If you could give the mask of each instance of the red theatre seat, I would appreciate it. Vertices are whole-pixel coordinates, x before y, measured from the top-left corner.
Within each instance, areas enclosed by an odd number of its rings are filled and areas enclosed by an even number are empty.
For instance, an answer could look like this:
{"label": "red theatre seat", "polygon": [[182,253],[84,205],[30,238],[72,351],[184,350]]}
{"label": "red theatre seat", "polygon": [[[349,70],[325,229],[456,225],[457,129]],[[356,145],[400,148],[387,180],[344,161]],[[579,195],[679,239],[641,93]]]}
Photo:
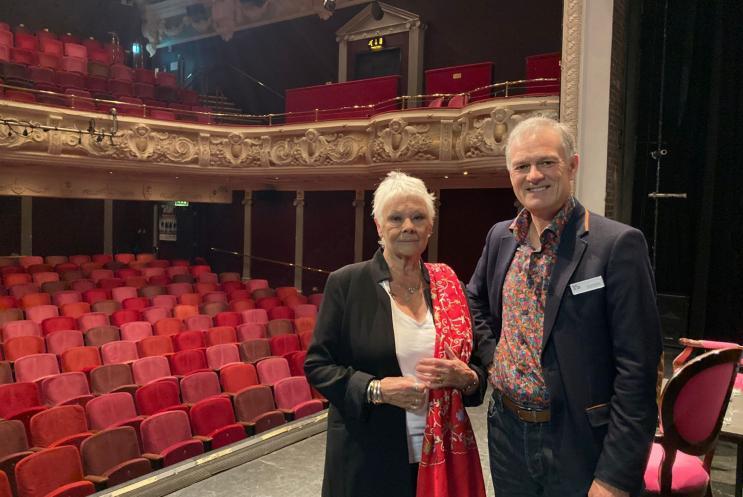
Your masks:
{"label": "red theatre seat", "polygon": [[204,449],[203,444],[192,436],[188,415],[184,412],[178,411],[166,412],[153,415],[143,421],[141,427],[143,443],[145,452],[160,456],[162,465],[166,467],[203,453]]}
{"label": "red theatre seat", "polygon": [[108,428],[123,426],[132,426],[139,434],[139,428],[144,417],[137,415],[133,398],[129,393],[123,392],[115,392],[98,396],[86,404],[85,408],[90,427],[94,431],[104,430]]}
{"label": "red theatre seat", "polygon": [[141,456],[140,446],[136,430],[128,425],[97,433],[83,441],[80,448],[86,478],[93,481],[102,486],[111,487],[146,474],[151,471],[151,466],[149,461]]}
{"label": "red theatre seat", "polygon": [[[171,372],[176,375],[188,375],[197,371],[205,370],[209,368],[204,350],[200,348],[192,348],[194,349],[182,350],[169,357]],[[182,334],[189,333],[190,332],[185,332]]]}
{"label": "red theatre seat", "polygon": [[47,449],[34,453],[18,463],[15,470],[18,493],[17,497],[40,497],[49,496],[82,497],[95,493],[94,484],[89,481],[83,480],[82,468],[78,449],[73,446],[62,446]]}
{"label": "red theatre seat", "polygon": [[30,433],[29,428],[30,417],[47,408],[40,403],[39,391],[35,383],[27,382],[16,383],[0,385],[0,418],[7,420],[11,420],[16,419],[22,421],[26,427],[27,433]]}
{"label": "red theatre seat", "polygon": [[256,369],[252,364],[240,363],[235,363],[223,367],[220,371],[220,381],[222,386],[222,390],[227,393],[235,394],[247,387],[259,384]]}
{"label": "red theatre seat", "polygon": [[69,372],[47,377],[41,380],[41,387],[42,397],[47,405],[69,405],[73,404],[84,405],[94,397],[91,394],[85,374],[81,372]]}
{"label": "red theatre seat", "polygon": [[183,402],[187,404],[194,404],[206,398],[216,396],[222,395],[219,379],[216,372],[212,371],[197,371],[183,377],[180,381],[180,388]]}
{"label": "red theatre seat", "polygon": [[17,420],[11,420],[9,421],[0,421],[0,471],[7,475],[9,482],[9,486],[12,493],[6,494],[6,497],[11,497],[18,494],[15,479],[15,467],[18,462],[34,452],[29,450],[29,446],[25,428],[22,422]]}
{"label": "red theatre seat", "polygon": [[135,403],[137,407],[137,411],[142,415],[147,416],[161,412],[176,410],[188,410],[187,406],[181,403],[179,393],[179,387],[176,381],[162,380],[164,381],[156,381],[140,387],[135,393]]}
{"label": "red theatre seat", "polygon": [[278,408],[282,410],[290,412],[293,419],[299,419],[324,410],[321,400],[313,399],[308,382],[304,376],[295,376],[287,378],[281,379],[274,384],[274,394]]}
{"label": "red theatre seat", "polygon": [[36,447],[54,447],[68,445],[79,447],[83,440],[93,434],[89,431],[84,409],[78,405],[67,405],[50,408],[33,416],[30,422],[32,444]]}
{"label": "red theatre seat", "polygon": [[255,385],[242,389],[234,398],[235,412],[238,420],[246,424],[253,433],[260,433],[285,423],[285,417],[283,413],[276,409],[273,395],[270,387],[266,385]]}
{"label": "red theatre seat", "polygon": [[211,444],[212,449],[220,448],[240,440],[246,437],[245,429],[242,424],[236,422],[234,413],[230,399],[226,397],[212,397],[203,399],[195,404],[189,413],[194,434],[200,436],[207,437]]}

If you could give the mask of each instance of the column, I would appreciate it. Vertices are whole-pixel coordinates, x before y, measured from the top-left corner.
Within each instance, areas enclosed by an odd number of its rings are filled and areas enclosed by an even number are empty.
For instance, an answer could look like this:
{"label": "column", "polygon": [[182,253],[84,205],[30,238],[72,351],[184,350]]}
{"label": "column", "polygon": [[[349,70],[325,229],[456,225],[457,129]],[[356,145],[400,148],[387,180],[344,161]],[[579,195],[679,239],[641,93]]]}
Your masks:
{"label": "column", "polygon": [[424,45],[423,38],[425,26],[418,20],[409,22],[409,50],[408,63],[407,86],[407,94],[411,96],[420,94],[422,91],[422,83],[421,76],[423,73],[423,49]]}
{"label": "column", "polygon": [[303,255],[303,240],[304,208],[304,191],[298,190],[296,193],[296,197],[294,203],[296,209],[295,222],[295,269],[294,286],[300,290],[302,287],[302,275]]}
{"label": "column", "polygon": [[154,202],[153,206],[152,237],[152,244],[154,254],[159,254],[159,233],[158,212],[159,204]]}
{"label": "column", "polygon": [[32,197],[28,196],[23,196],[21,199],[21,236],[20,253],[23,255],[32,255]]}
{"label": "column", "polygon": [[105,254],[113,254],[113,200],[109,199],[104,199],[104,207],[103,252]]}
{"label": "column", "polygon": [[251,273],[252,237],[252,190],[247,190],[244,192],[243,207],[244,211],[243,242],[243,256],[242,279],[251,279]]}
{"label": "column", "polygon": [[347,36],[343,36],[343,38],[338,38],[336,39],[339,44],[338,76],[338,82],[345,82],[347,79],[347,61],[348,57],[347,52],[348,44],[348,40]]}
{"label": "column", "polygon": [[363,242],[364,226],[365,190],[355,190],[355,198],[352,204],[355,210],[355,223],[354,246],[354,262],[361,262],[363,257]]}
{"label": "column", "polygon": [[582,46],[581,90],[579,119],[578,144],[582,159],[577,179],[576,190],[577,196],[588,209],[603,215],[605,210],[608,145],[608,134],[613,13],[613,0],[585,1]]}
{"label": "column", "polygon": [[427,258],[428,262],[438,262],[438,252],[439,230],[439,218],[441,202],[440,201],[440,189],[436,189],[434,192],[436,199],[434,203],[434,208],[436,214],[431,236],[428,245],[428,256]]}

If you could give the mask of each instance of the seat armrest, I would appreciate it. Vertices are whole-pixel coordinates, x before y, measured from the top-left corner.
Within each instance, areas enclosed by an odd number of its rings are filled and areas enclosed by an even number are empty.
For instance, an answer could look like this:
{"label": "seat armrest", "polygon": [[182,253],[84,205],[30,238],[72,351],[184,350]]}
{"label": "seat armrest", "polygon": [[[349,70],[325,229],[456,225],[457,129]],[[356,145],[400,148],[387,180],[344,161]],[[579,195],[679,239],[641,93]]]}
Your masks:
{"label": "seat armrest", "polygon": [[283,414],[286,421],[288,422],[293,420],[294,418],[294,411],[290,409],[279,409],[279,411]]}
{"label": "seat armrest", "polygon": [[163,456],[159,454],[151,453],[143,453],[142,456],[150,461],[153,470],[161,469],[163,466]]}
{"label": "seat armrest", "polygon": [[193,435],[192,438],[197,440],[201,442],[204,447],[204,451],[207,452],[211,450],[212,440],[212,438],[207,436],[197,435]]}
{"label": "seat armrest", "polygon": [[239,421],[237,423],[243,426],[247,436],[251,436],[255,434],[255,423]]}
{"label": "seat armrest", "polygon": [[95,485],[96,491],[104,490],[107,486],[108,479],[106,476],[98,475],[85,475],[84,478],[85,480],[89,481]]}

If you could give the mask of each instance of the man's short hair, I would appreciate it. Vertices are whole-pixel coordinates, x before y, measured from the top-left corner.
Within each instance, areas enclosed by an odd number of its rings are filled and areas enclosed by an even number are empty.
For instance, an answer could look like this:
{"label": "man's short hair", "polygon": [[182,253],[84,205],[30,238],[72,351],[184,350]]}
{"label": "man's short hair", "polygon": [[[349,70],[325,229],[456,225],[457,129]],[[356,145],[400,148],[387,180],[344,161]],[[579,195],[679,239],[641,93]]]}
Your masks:
{"label": "man's short hair", "polygon": [[538,116],[528,118],[520,122],[511,130],[506,143],[505,152],[507,167],[511,168],[510,150],[513,143],[520,140],[524,136],[537,134],[541,129],[552,129],[560,135],[563,151],[565,156],[569,161],[575,154],[575,140],[567,125],[550,118]]}

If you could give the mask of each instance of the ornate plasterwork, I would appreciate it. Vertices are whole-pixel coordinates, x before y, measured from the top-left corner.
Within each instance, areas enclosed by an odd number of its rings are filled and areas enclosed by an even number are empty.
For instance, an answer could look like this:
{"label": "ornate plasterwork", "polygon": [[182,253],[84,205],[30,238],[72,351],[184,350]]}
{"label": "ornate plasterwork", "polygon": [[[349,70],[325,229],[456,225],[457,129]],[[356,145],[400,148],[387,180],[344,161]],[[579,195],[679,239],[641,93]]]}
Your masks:
{"label": "ornate plasterwork", "polygon": [[430,124],[409,125],[404,118],[395,118],[388,123],[387,127],[380,130],[373,126],[368,129],[370,137],[368,160],[374,163],[432,160],[437,160],[439,151],[435,148]]}
{"label": "ornate plasterwork", "polygon": [[580,78],[583,14],[584,0],[563,0],[563,31],[561,65],[560,121],[568,125],[576,138],[577,133],[579,110]]}
{"label": "ornate plasterwork", "polygon": [[460,159],[481,157],[486,156],[501,155],[505,154],[505,144],[509,131],[519,122],[529,117],[542,116],[557,119],[557,112],[553,109],[536,110],[531,112],[524,112],[516,113],[513,109],[507,107],[495,107],[487,117],[463,118],[458,121],[461,130],[456,147],[457,155]]}
{"label": "ornate plasterwork", "polygon": [[[53,175],[71,168],[99,173],[115,174],[116,182],[107,177],[87,186],[48,185],[43,181],[24,181],[21,188],[9,178],[3,178],[0,192],[47,195],[121,198],[159,198],[180,193],[174,188],[152,189],[149,177],[162,176],[188,178],[199,186],[189,198],[222,198],[217,188],[200,185],[200,178],[218,179],[218,185],[262,181],[265,186],[275,180],[320,181],[318,175],[331,173],[335,182],[353,181],[389,167],[413,167],[417,173],[438,175],[480,167],[490,175],[504,167],[503,146],[508,133],[519,120],[532,115],[557,116],[558,98],[521,96],[480,101],[463,108],[421,108],[381,114],[367,120],[332,121],[276,126],[220,126],[161,121],[129,116],[119,117],[117,133],[111,138],[76,130],[87,130],[92,115],[76,111],[8,101],[0,102],[0,117],[25,123],[32,122],[60,128],[46,131],[29,127],[26,134],[16,125],[8,137],[7,125],[0,124],[0,167],[33,165]],[[112,121],[103,114],[95,114],[96,129],[112,130]],[[134,178],[134,186],[123,188],[122,172],[130,179]]]}
{"label": "ornate plasterwork", "polygon": [[277,141],[270,149],[270,157],[272,164],[280,166],[323,166],[337,164],[350,164],[363,154],[365,143],[358,137],[344,135],[343,133],[335,133],[323,135],[315,128],[310,128],[305,131],[304,136],[285,139]]}
{"label": "ornate plasterwork", "polygon": [[209,147],[211,163],[215,166],[238,167],[259,167],[262,163],[261,159],[263,146],[263,140],[259,138],[247,138],[243,133],[230,133],[225,137],[210,137],[209,143]]}

